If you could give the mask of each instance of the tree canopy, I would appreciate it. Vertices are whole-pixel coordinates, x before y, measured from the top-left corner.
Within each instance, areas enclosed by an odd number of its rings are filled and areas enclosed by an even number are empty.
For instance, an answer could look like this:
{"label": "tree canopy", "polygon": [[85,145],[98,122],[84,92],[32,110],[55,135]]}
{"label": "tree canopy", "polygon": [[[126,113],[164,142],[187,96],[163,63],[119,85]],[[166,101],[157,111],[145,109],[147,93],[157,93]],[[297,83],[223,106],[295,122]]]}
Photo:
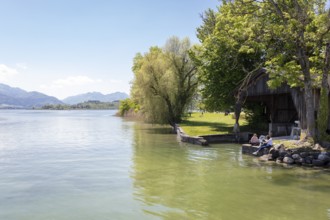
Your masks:
{"label": "tree canopy", "polygon": [[131,94],[134,101],[140,105],[142,113],[147,121],[155,123],[165,124],[169,124],[173,126],[181,121],[184,112],[196,91],[197,87],[197,69],[189,57],[189,53],[191,46],[189,39],[187,38],[181,40],[177,37],[173,37],[168,40],[163,48],[155,46],[150,48],[149,51],[144,54],[138,53],[135,57],[132,69],[134,73],[134,78],[132,84]]}
{"label": "tree canopy", "polygon": [[[321,81],[329,75],[329,55],[326,51],[330,41],[330,10],[325,8],[326,0],[287,0],[283,1],[269,0],[264,1],[250,0],[237,0],[235,1],[223,1],[217,12],[210,10],[206,11],[203,18],[203,25],[197,29],[199,38],[202,44],[194,55],[194,60],[201,71],[200,79],[203,84],[202,90],[207,106],[211,109],[220,109],[235,102],[231,92],[257,69],[263,67],[265,68],[270,77],[269,85],[274,88],[284,83],[294,87],[300,87],[304,89],[305,102],[307,111],[307,128],[310,135],[314,137],[316,128],[312,91],[316,87],[321,87]],[[325,95],[329,95],[329,89],[327,84],[323,82],[322,87],[326,87]]]}

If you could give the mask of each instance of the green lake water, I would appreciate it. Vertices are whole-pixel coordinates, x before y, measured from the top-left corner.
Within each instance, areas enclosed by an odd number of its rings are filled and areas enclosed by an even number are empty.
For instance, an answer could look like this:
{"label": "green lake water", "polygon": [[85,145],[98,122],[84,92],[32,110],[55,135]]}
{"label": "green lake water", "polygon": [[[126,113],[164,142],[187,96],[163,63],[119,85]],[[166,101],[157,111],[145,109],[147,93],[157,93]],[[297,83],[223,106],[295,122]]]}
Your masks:
{"label": "green lake water", "polygon": [[180,143],[175,135],[171,134],[169,129],[126,120],[113,116],[114,111],[49,111],[1,110],[0,115],[0,220],[53,220],[154,219],[194,219],[234,220],[241,219],[282,220],[297,219],[301,220],[322,219],[330,219],[330,171],[322,169],[310,169],[299,167],[288,167],[259,161],[254,157],[242,155],[240,145],[230,144],[217,144],[207,148]]}

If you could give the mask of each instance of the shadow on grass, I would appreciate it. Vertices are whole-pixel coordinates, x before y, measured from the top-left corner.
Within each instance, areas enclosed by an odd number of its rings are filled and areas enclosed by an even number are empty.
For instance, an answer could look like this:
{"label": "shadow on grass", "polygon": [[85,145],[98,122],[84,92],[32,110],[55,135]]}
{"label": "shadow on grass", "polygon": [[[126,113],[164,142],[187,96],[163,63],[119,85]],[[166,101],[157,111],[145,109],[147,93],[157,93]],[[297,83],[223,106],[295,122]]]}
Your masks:
{"label": "shadow on grass", "polygon": [[[200,127],[209,127],[211,131],[222,133],[232,133],[234,125],[233,124],[229,124],[218,122],[208,122],[200,121],[202,122],[190,121],[184,121],[179,125],[183,126]],[[240,131],[243,132],[251,131],[256,132],[250,125],[243,125],[241,126],[240,127]]]}
{"label": "shadow on grass", "polygon": [[[231,134],[233,131],[233,124],[230,124],[218,122],[206,122],[202,121],[198,122],[194,121],[189,121],[185,120],[179,125],[183,126],[187,126],[196,127],[197,131],[199,127],[208,127],[211,132],[222,134]],[[173,131],[172,127],[168,126],[154,126],[150,125],[152,126],[146,128],[142,128],[142,129],[147,131],[147,133],[152,134],[162,134],[166,135],[170,134],[174,134]],[[243,132],[256,132],[259,134],[263,134],[261,131],[253,129],[252,126],[248,125],[241,125],[240,127],[240,131]]]}
{"label": "shadow on grass", "polygon": [[200,127],[209,127],[211,131],[225,133],[230,132],[232,130],[232,126],[224,123],[214,122],[208,122],[200,121],[202,122],[190,121],[184,121],[179,125],[183,126]]}

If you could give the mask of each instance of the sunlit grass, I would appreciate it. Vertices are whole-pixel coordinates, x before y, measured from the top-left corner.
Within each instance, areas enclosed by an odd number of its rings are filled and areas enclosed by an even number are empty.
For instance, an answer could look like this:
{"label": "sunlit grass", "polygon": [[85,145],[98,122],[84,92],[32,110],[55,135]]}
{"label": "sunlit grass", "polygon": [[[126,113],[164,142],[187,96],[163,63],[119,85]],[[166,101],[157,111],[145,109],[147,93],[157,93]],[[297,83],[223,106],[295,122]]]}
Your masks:
{"label": "sunlit grass", "polygon": [[[232,132],[234,124],[235,124],[235,120],[232,113],[226,116],[224,113],[207,113],[201,114],[203,113],[195,112],[197,113],[192,113],[191,117],[187,117],[180,125],[184,132],[191,136],[195,136],[213,134],[227,134]],[[240,120],[241,130],[243,131],[247,129],[246,127],[247,123],[243,116]]]}

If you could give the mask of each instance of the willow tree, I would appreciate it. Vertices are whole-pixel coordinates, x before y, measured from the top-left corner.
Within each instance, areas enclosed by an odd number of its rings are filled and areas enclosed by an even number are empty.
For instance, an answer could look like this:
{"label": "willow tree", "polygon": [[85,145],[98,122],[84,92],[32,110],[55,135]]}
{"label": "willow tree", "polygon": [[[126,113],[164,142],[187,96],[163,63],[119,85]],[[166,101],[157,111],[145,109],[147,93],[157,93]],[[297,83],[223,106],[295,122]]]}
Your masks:
{"label": "willow tree", "polygon": [[197,69],[189,57],[189,52],[192,47],[188,38],[181,40],[177,37],[173,37],[168,40],[163,48],[157,47],[152,47],[144,54],[139,53],[135,56],[133,66],[134,77],[131,91],[133,99],[141,106],[141,110],[146,120],[153,123],[167,124],[167,123],[174,127],[176,123],[180,122],[186,109],[197,89]]}

